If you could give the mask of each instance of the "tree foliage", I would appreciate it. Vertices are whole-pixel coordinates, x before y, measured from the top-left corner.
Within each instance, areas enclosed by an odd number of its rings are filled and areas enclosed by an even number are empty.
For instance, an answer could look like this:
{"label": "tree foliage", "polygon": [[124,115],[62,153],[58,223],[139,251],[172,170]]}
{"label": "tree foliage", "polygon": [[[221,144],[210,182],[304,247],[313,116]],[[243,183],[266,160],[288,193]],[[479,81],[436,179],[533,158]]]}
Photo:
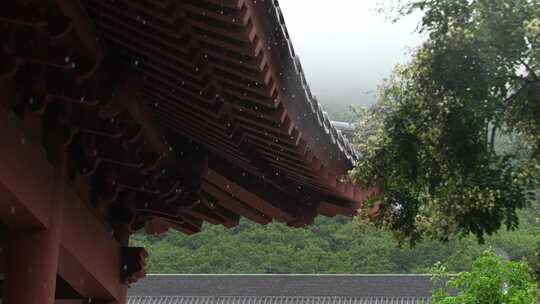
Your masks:
{"label": "tree foliage", "polygon": [[401,248],[390,233],[370,226],[361,225],[346,218],[337,218],[318,218],[314,224],[304,229],[294,229],[278,223],[274,223],[264,226],[242,220],[239,226],[230,230],[217,226],[206,225],[199,234],[189,236],[173,231],[161,236],[134,235],[131,245],[146,247],[150,254],[147,265],[149,272],[158,273],[321,273],[327,274],[344,273],[427,273],[434,262],[441,261],[452,271],[464,271],[489,245],[515,260],[525,258],[534,259],[535,243],[540,241],[536,225],[524,225],[517,231],[505,232],[486,239],[486,245],[480,245],[472,238],[453,240],[446,244],[428,240],[419,243],[413,248]]}
{"label": "tree foliage", "polygon": [[[495,255],[493,251],[486,251],[482,256],[475,260],[470,271],[463,272],[459,273],[456,277],[450,278],[445,267],[439,264],[434,268],[434,277],[435,281],[447,281],[447,290],[441,289],[434,291],[432,295],[432,304],[531,304],[538,299],[538,286],[530,274],[528,265],[524,262],[508,262]],[[453,294],[449,294],[448,290],[452,290]]]}
{"label": "tree foliage", "polygon": [[[426,35],[426,42],[416,50],[410,63],[396,68],[393,74],[380,88],[378,102],[371,109],[359,109],[359,130],[354,144],[361,157],[350,176],[355,182],[379,188],[380,193],[365,203],[363,215],[376,204],[378,212],[371,219],[375,225],[391,229],[400,240],[415,243],[425,237],[448,242],[452,236],[474,234],[479,240],[500,230],[503,225],[512,230],[519,224],[517,212],[538,199],[535,191],[540,183],[540,0],[416,0],[403,3],[401,8],[404,16],[421,10],[424,16],[418,30]],[[520,148],[507,150],[495,148],[499,138],[505,138]]]}

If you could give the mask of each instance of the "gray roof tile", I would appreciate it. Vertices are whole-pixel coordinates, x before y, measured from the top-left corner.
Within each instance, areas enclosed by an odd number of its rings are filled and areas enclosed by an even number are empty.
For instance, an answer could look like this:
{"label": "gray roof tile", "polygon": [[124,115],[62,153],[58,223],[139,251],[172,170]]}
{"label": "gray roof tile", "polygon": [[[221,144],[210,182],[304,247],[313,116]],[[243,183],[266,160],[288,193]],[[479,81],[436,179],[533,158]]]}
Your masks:
{"label": "gray roof tile", "polygon": [[202,297],[165,296],[135,296],[128,299],[128,304],[429,304],[429,297],[263,297]]}
{"label": "gray roof tile", "polygon": [[152,303],[167,304],[326,304],[419,303],[428,299],[433,286],[429,276],[421,275],[150,275],[136,284],[129,290],[130,304],[148,304]]}

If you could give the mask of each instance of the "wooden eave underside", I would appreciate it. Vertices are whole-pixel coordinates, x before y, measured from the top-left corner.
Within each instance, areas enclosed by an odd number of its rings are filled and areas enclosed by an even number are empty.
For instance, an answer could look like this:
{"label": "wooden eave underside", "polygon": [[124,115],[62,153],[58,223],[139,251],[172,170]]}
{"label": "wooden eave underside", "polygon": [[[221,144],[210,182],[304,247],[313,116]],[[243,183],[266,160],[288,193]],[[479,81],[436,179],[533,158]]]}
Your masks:
{"label": "wooden eave underside", "polygon": [[[250,177],[265,178],[280,186],[290,181],[302,190],[314,192],[330,204],[324,208],[329,215],[342,213],[353,214],[365,192],[339,179],[351,166],[356,157],[348,141],[335,130],[311,93],[288,37],[277,1],[225,0],[170,1],[122,0],[110,1],[84,0],[83,5],[108,45],[121,55],[123,60],[145,76],[144,102],[147,110],[154,113],[162,128],[191,139],[228,162],[245,170]],[[337,208],[331,212],[333,199]],[[223,195],[218,201],[230,200]],[[271,219],[276,214],[265,214]]]}
{"label": "wooden eave underside", "polygon": [[[310,90],[289,39],[277,1],[262,0],[81,0],[80,14],[91,18],[70,16],[73,25],[60,38],[40,39],[54,53],[36,53],[44,59],[37,61],[17,53],[16,74],[6,74],[4,95],[9,96],[12,87],[32,87],[32,93],[24,93],[21,99],[25,109],[21,124],[23,130],[40,141],[40,137],[54,132],[43,118],[49,105],[67,112],[67,127],[72,134],[66,145],[85,151],[82,160],[76,152],[71,162],[79,170],[73,184],[86,202],[101,169],[109,175],[99,190],[98,210],[108,212],[117,206],[129,204],[135,213],[134,229],[145,227],[148,233],[160,233],[172,228],[189,234],[198,232],[203,222],[234,227],[241,215],[261,224],[276,220],[295,226],[308,225],[316,215],[353,215],[369,191],[340,180],[357,158],[349,143],[332,125]],[[4,16],[0,15],[14,37],[29,30],[19,28],[27,16]],[[70,54],[90,66],[79,74],[80,64],[72,67]],[[200,199],[181,197],[185,187],[200,195]],[[19,75],[33,70],[42,71],[29,81]],[[38,110],[32,102],[37,89],[43,103]],[[42,28],[31,25],[37,37],[43,37]],[[203,171],[183,174],[184,169],[199,167]],[[107,88],[109,78],[116,80]],[[126,73],[125,79],[113,79]],[[199,160],[196,166],[192,161],[193,157]],[[123,71],[113,72],[120,65]],[[189,181],[196,177],[196,186]]]}

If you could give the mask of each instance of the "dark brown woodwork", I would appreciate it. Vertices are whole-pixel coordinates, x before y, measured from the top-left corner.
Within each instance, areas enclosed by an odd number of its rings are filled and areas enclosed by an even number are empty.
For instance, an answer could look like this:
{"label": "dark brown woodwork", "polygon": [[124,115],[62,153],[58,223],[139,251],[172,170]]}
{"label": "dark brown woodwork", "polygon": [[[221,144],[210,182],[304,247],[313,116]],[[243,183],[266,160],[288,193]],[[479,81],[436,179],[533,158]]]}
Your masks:
{"label": "dark brown woodwork", "polygon": [[[372,192],[339,180],[354,163],[356,156],[349,143],[332,125],[310,90],[288,37],[277,1],[226,0],[116,1],[86,0],[16,0],[0,3],[0,224],[8,243],[2,245],[0,272],[6,274],[3,297],[6,303],[13,303],[24,287],[29,291],[28,302],[33,295],[47,303],[54,303],[54,285],[58,276],[64,290],[69,290],[83,300],[106,303],[125,303],[127,285],[144,276],[145,249],[128,247],[129,235],[141,229],[150,234],[161,234],[172,228],[190,235],[199,232],[204,222],[230,228],[236,226],[242,216],[261,224],[276,220],[294,227],[302,227],[311,223],[317,215],[354,215],[361,201]],[[33,263],[47,265],[31,274],[20,270]],[[49,285],[44,287],[28,282],[34,275]],[[43,245],[43,253],[35,248]]]}
{"label": "dark brown woodwork", "polygon": [[128,247],[124,247],[122,250],[122,281],[126,284],[131,284],[136,282],[140,279],[145,276],[145,268],[146,264],[145,260],[148,256],[148,254],[144,248]]}
{"label": "dark brown woodwork", "polygon": [[6,268],[4,273],[5,277],[3,287],[2,303],[10,304],[21,303],[33,304],[44,303],[54,304],[56,285],[56,275],[58,267],[60,254],[60,245],[62,241],[63,221],[64,216],[66,171],[65,162],[60,162],[54,171],[54,183],[48,196],[40,198],[49,202],[50,212],[49,225],[46,230],[30,231],[10,234],[6,247]]}

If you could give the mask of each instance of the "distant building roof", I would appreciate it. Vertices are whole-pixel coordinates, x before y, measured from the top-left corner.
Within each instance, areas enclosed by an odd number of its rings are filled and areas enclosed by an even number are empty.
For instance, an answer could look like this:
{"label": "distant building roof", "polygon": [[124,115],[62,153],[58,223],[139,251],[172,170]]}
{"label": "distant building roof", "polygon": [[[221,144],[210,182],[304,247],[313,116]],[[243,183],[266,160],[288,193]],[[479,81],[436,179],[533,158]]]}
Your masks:
{"label": "distant building roof", "polygon": [[129,292],[129,304],[179,303],[184,304],[341,304],[429,303],[430,290],[433,286],[428,275],[424,275],[151,275],[132,286]]}
{"label": "distant building roof", "polygon": [[348,139],[351,139],[355,134],[357,126],[354,123],[346,122],[332,121],[331,123],[334,128],[335,128]]}

